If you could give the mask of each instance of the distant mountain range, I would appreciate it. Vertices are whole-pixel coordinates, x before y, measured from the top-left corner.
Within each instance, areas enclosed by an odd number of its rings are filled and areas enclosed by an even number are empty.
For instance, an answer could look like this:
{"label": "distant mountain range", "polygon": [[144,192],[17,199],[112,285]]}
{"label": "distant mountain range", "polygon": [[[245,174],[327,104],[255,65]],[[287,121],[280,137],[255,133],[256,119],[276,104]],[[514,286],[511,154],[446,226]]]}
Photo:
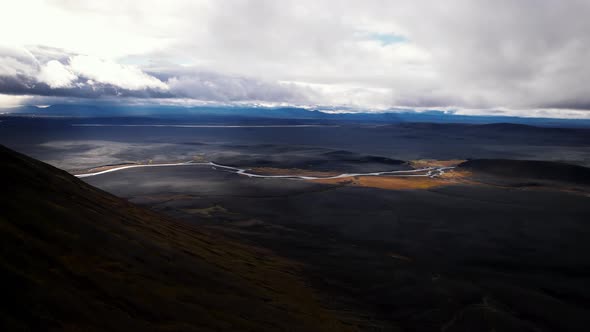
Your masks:
{"label": "distant mountain range", "polygon": [[153,117],[163,119],[180,119],[200,122],[213,121],[260,119],[275,120],[293,120],[322,122],[339,121],[345,121],[359,123],[388,123],[411,122],[456,123],[484,124],[491,123],[509,123],[545,126],[590,127],[590,120],[572,119],[529,118],[502,116],[477,116],[459,115],[437,110],[418,112],[402,109],[389,112],[377,113],[330,113],[320,110],[312,110],[294,107],[249,107],[227,106],[205,106],[191,107],[156,105],[143,105],[69,104],[60,104],[46,107],[26,106],[4,110],[4,113],[11,115],[24,115],[74,117]]}

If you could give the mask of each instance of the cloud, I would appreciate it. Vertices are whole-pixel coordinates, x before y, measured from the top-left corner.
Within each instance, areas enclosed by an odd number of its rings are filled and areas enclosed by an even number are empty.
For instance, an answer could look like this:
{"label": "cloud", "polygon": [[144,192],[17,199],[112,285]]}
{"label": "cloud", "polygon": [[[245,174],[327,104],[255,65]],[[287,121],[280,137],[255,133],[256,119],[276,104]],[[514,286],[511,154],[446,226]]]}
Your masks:
{"label": "cloud", "polygon": [[135,1],[50,1],[22,0],[0,13],[0,30],[14,32],[2,38],[9,48],[0,48],[0,93],[96,97],[181,98],[222,102],[260,101],[383,109],[400,106],[476,109],[530,109],[532,113],[539,109],[590,109],[590,98],[585,83],[590,81],[590,2],[582,0],[553,1],[549,0],[498,1],[488,2],[466,0],[432,1],[365,0],[311,1],[300,0],[202,1],[175,0],[164,3],[155,0]]}
{"label": "cloud", "polygon": [[[0,74],[0,93],[87,98],[119,97],[150,98],[187,98],[206,101],[229,102],[257,101],[294,103],[309,102],[309,96],[313,94],[310,89],[295,86],[294,84],[269,81],[240,76],[233,76],[182,68],[177,66],[153,73],[148,73],[133,65],[118,64],[114,61],[47,48],[37,48],[32,52],[15,51],[4,52],[5,56],[0,59],[1,68],[10,68]],[[40,59],[47,61],[43,63]]]}
{"label": "cloud", "polygon": [[125,65],[118,64],[114,62],[90,56],[78,55],[70,58],[69,68],[79,76],[92,80],[91,85],[95,82],[107,84],[129,90],[137,90],[149,88],[166,90],[168,88],[166,84],[156,78],[145,73],[135,66]]}
{"label": "cloud", "polygon": [[24,48],[4,47],[0,45],[0,76],[32,75],[37,69],[37,63],[34,56]]}
{"label": "cloud", "polygon": [[170,78],[167,82],[171,92],[176,96],[182,98],[190,98],[200,100],[210,100],[222,102],[245,101],[283,102],[300,103],[309,102],[309,95],[312,93],[304,88],[299,88],[293,84],[276,82],[271,82],[244,77],[234,76],[227,76],[214,73],[202,72],[189,72]]}
{"label": "cloud", "polygon": [[42,66],[37,77],[38,81],[45,83],[51,88],[62,88],[71,87],[73,82],[79,77],[74,74],[65,66],[56,60],[49,60],[46,64]]}
{"label": "cloud", "polygon": [[122,97],[134,97],[155,98],[172,97],[166,92],[168,88],[166,84],[158,79],[144,72],[136,66],[118,64],[111,61],[90,56],[76,54],[57,49],[42,47],[36,47],[31,50],[5,47],[0,49],[0,93],[22,95],[55,96],[85,98],[97,98],[117,96]]}

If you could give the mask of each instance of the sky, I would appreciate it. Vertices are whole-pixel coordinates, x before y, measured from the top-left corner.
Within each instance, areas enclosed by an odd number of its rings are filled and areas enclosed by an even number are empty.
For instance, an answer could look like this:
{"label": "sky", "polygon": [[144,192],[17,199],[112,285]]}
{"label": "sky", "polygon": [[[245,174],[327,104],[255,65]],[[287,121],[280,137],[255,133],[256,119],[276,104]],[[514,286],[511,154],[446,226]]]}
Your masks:
{"label": "sky", "polygon": [[225,105],[288,105],[339,110],[375,112],[399,108],[420,110],[431,109],[449,110],[459,114],[486,114],[566,118],[590,118],[590,0],[500,0],[494,1],[462,0],[431,1],[363,0],[251,0],[166,0],[109,0],[95,1],[73,0],[3,0],[0,15],[0,107],[64,103],[113,102],[130,104]]}

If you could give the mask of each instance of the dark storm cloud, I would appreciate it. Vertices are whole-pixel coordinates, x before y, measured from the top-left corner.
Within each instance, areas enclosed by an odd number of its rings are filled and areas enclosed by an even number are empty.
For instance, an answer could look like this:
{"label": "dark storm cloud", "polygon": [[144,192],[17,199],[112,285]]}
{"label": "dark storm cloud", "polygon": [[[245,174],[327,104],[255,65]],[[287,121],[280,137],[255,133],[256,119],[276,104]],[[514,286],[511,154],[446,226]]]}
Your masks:
{"label": "dark storm cloud", "polygon": [[89,85],[84,83],[84,79],[77,81],[72,87],[64,88],[53,88],[45,83],[37,81],[29,77],[21,76],[0,76],[0,93],[14,95],[32,95],[52,97],[96,98],[109,97],[157,98],[170,98],[175,96],[166,91],[160,91],[152,89],[130,90],[107,84],[99,84]]}
{"label": "dark storm cloud", "polygon": [[[312,91],[289,84],[283,84],[246,77],[225,75],[211,72],[190,70],[179,67],[175,67],[153,71],[143,71],[111,64],[107,66],[108,70],[121,71],[121,73],[114,73],[112,83],[99,82],[102,73],[91,70],[93,77],[85,75],[84,68],[76,67],[78,55],[47,47],[36,47],[31,51],[0,49],[0,68],[8,68],[4,72],[0,71],[0,94],[85,98],[119,97],[142,98],[185,98],[209,101],[226,102],[244,101],[297,102],[307,101],[307,95]],[[118,77],[130,73],[137,77],[140,82],[117,82]],[[125,86],[138,86],[135,88],[129,88]],[[90,66],[97,61],[91,60]],[[98,60],[98,66],[103,64]],[[81,65],[86,65],[87,61]]]}

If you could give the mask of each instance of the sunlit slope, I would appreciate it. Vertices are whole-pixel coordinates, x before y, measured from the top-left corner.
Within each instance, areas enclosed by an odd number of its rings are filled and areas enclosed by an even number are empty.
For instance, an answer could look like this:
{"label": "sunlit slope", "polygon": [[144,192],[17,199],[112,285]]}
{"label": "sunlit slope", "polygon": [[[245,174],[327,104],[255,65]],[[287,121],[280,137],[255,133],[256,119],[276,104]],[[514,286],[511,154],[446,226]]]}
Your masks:
{"label": "sunlit slope", "polygon": [[261,250],[240,245],[186,224],[171,221],[90,186],[65,172],[0,146],[0,182],[2,186],[0,212],[0,258],[1,292],[0,329],[4,331],[24,330],[113,331],[129,331],[290,330],[343,330],[342,326],[320,307],[315,296],[296,275],[298,267]]}

